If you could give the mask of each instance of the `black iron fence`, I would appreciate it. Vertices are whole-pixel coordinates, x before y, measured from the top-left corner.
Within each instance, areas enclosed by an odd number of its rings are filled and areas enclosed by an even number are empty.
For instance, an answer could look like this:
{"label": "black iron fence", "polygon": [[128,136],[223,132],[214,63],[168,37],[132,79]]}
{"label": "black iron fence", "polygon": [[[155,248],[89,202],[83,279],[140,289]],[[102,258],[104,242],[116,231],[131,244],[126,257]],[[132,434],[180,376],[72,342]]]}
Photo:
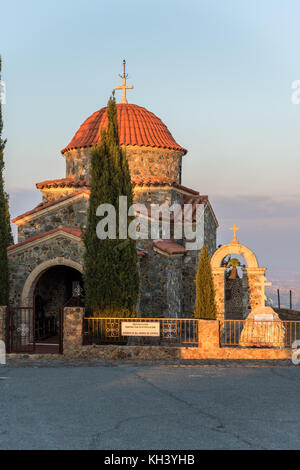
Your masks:
{"label": "black iron fence", "polygon": [[119,344],[166,345],[183,346],[189,346],[194,347],[198,345],[198,321],[195,319],[154,318],[102,318],[90,317],[83,320],[83,341],[84,345]]}
{"label": "black iron fence", "polygon": [[220,342],[221,346],[250,347],[278,347],[282,348],[287,347],[292,347],[294,342],[300,340],[300,321],[261,320],[254,320],[228,320],[220,321]]}
{"label": "black iron fence", "polygon": [[44,340],[57,335],[58,333],[58,321],[55,315],[50,317],[36,319],[35,324],[35,340],[38,341]]}
{"label": "black iron fence", "polygon": [[34,312],[33,308],[27,307],[10,307],[7,312],[6,327],[6,349],[8,353],[33,353],[35,350],[34,323]]}

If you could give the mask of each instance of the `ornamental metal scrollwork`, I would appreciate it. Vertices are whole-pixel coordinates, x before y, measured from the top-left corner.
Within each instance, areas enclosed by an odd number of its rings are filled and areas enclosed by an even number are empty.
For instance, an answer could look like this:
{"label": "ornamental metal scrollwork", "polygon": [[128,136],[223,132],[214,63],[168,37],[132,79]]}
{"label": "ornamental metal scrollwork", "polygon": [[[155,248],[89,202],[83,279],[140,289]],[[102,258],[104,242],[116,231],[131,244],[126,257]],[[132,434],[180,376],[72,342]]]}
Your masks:
{"label": "ornamental metal scrollwork", "polygon": [[163,325],[163,337],[168,338],[177,338],[177,327],[176,322],[172,321],[168,322],[164,322]]}
{"label": "ornamental metal scrollwork", "polygon": [[106,325],[106,329],[105,329],[107,338],[108,337],[111,337],[115,338],[120,336],[120,323],[118,322],[110,322]]}
{"label": "ornamental metal scrollwork", "polygon": [[17,329],[17,333],[23,337],[26,337],[28,335],[29,331],[30,331],[28,325],[27,327],[25,323],[22,323]]}

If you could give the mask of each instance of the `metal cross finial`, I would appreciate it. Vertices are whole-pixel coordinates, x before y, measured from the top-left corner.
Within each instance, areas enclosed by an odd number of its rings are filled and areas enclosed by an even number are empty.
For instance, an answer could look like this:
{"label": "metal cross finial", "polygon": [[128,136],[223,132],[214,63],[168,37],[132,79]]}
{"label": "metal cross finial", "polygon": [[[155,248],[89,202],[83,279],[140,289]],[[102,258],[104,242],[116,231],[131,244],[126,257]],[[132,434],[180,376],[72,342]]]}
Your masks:
{"label": "metal cross finial", "polygon": [[236,225],[235,223],[232,228],[229,229],[232,231],[233,231],[233,239],[231,243],[238,243],[236,235],[236,232],[240,230]]}
{"label": "metal cross finial", "polygon": [[127,61],[123,60],[123,74],[119,76],[122,78],[122,86],[117,86],[113,89],[118,90],[122,90],[122,98],[121,103],[125,103],[126,104],[128,103],[126,97],[126,90],[128,89],[132,89],[134,88],[133,85],[127,85],[126,82],[127,77],[128,79],[128,75],[126,72],[126,62]]}

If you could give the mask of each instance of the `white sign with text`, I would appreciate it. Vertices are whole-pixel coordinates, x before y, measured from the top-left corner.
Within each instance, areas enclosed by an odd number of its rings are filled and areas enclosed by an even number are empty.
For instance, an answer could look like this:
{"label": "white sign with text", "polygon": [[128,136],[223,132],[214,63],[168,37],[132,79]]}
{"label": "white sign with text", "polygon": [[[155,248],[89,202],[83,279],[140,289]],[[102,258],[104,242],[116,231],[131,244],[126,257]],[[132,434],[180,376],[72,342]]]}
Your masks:
{"label": "white sign with text", "polygon": [[158,322],[139,322],[135,321],[125,322],[123,321],[121,325],[121,335],[124,336],[152,336],[156,337],[160,336],[160,323]]}
{"label": "white sign with text", "polygon": [[274,320],[274,316],[271,314],[258,314],[254,316],[254,320],[257,321],[272,321]]}

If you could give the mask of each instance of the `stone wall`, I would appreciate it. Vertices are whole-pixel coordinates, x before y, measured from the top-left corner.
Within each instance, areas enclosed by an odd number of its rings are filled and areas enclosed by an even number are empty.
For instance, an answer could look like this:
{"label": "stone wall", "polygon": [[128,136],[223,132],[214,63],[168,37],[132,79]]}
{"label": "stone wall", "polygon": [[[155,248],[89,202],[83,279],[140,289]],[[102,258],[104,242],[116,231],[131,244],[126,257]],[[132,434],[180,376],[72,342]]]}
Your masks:
{"label": "stone wall", "polygon": [[[67,185],[64,187],[59,187],[55,188],[53,187],[49,188],[43,187],[45,188],[40,189],[42,193],[42,197],[43,203],[47,203],[55,201],[70,195],[78,191],[78,188],[70,186],[69,188]],[[82,186],[81,185],[80,190],[86,189],[90,189],[90,188],[86,186]]]}
{"label": "stone wall", "polygon": [[[181,160],[183,155],[182,151],[159,148],[134,146],[121,146],[125,149],[132,178],[145,178],[155,176],[163,176],[171,179],[179,183],[181,178]],[[85,179],[90,177],[91,148],[79,149],[70,150],[65,153],[66,163],[66,177],[71,177],[77,179]]]}
{"label": "stone wall", "polygon": [[216,250],[217,244],[216,246],[217,240],[217,230],[216,223],[212,215],[208,205],[206,205],[204,213],[204,244],[207,245],[210,257],[212,257]]}
{"label": "stone wall", "polygon": [[69,260],[82,265],[84,248],[82,241],[79,239],[77,241],[63,235],[44,240],[38,244],[27,245],[26,249],[15,252],[12,251],[8,252],[9,256],[10,290],[10,301],[12,305],[20,305],[22,292],[26,281],[29,275],[35,268],[43,263],[53,259],[60,258]]}
{"label": "stone wall", "polygon": [[148,187],[143,187],[135,186],[134,191],[134,202],[137,203],[144,204],[145,206],[150,208],[152,204],[159,204],[157,205],[165,204],[172,205],[174,200],[175,192],[173,189],[167,186],[163,187],[156,187],[152,186]]}
{"label": "stone wall", "polygon": [[90,177],[91,157],[91,148],[82,149],[75,149],[67,151],[64,155],[66,163],[66,178],[84,179],[88,179]]}
{"label": "stone wall", "polygon": [[122,359],[133,360],[141,360],[208,359],[290,359],[293,351],[289,349],[271,348],[240,348],[220,347],[220,334],[219,330],[220,326],[219,321],[198,320],[198,326],[199,338],[198,347],[177,347],[143,346],[124,346],[112,345],[98,346],[94,345],[90,346],[83,346],[82,341],[82,327],[83,323],[84,309],[74,307],[64,308],[64,344],[63,353],[68,357],[75,357],[96,358],[108,360]]}
{"label": "stone wall", "polygon": [[41,215],[37,214],[29,220],[18,226],[18,242],[22,242],[29,238],[49,231],[61,225],[71,225],[76,227],[80,227],[86,225],[89,200],[82,198],[77,201],[71,201],[67,204],[59,208],[54,208]]}
{"label": "stone wall", "polygon": [[192,250],[187,252],[183,259],[182,284],[182,317],[186,318],[190,318],[193,314],[195,309],[196,289],[195,283],[198,261],[199,251]]}
{"label": "stone wall", "polygon": [[174,317],[181,316],[182,280],[182,256],[165,256],[158,253],[153,250],[153,244],[151,239],[148,242],[143,244],[143,248],[147,250],[147,256],[140,260],[140,267],[141,283],[139,305],[139,316],[144,317],[159,317],[157,316]]}

